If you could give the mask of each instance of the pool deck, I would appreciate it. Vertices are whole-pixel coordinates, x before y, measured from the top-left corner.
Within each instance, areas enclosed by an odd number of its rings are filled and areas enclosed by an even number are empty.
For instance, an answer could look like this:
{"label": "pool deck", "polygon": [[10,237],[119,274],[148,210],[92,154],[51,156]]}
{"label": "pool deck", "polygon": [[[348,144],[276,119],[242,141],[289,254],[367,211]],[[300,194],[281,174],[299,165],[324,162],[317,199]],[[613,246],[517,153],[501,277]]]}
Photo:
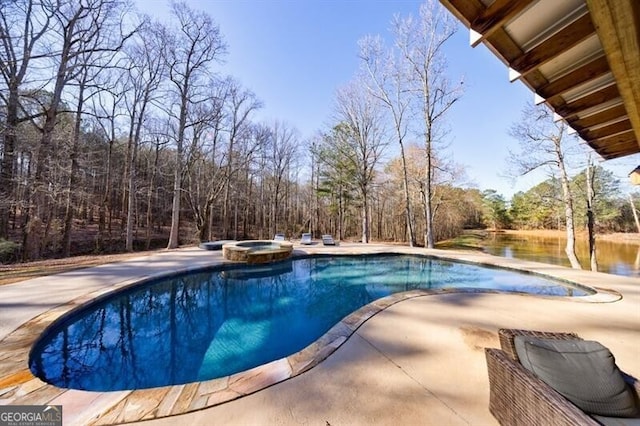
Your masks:
{"label": "pool deck", "polygon": [[43,329],[62,314],[96,297],[148,277],[176,270],[194,269],[223,262],[221,252],[203,250],[193,247],[159,253],[126,261],[0,286],[0,404],[63,404],[64,426],[76,424],[112,424],[147,419],[140,425],[206,425],[307,424],[311,425],[430,424],[498,424],[488,411],[489,390],[483,347],[498,347],[497,331],[500,327],[575,332],[585,339],[600,341],[612,351],[619,366],[633,376],[640,377],[640,280],[537,263],[496,257],[480,253],[416,249],[400,246],[354,244],[295,246],[296,253],[368,253],[383,252],[416,253],[541,273],[603,289],[598,295],[580,298],[545,297],[487,292],[439,292],[427,295],[418,292],[384,299],[360,310],[337,325],[310,357],[300,354],[225,380],[131,392],[97,392],[67,391],[42,383],[27,370],[26,356],[32,344]]}

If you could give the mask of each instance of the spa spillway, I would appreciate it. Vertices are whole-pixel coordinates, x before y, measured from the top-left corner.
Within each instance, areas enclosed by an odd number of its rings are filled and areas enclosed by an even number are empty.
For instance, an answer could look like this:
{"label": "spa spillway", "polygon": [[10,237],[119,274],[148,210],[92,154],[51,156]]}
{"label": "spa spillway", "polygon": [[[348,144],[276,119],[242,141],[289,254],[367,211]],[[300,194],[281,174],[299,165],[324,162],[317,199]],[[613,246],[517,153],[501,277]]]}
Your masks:
{"label": "spa spillway", "polygon": [[245,262],[249,264],[256,264],[267,263],[289,258],[293,250],[293,244],[289,242],[283,241],[257,240],[250,240],[248,241],[235,242],[224,244],[222,248],[223,252],[223,257],[228,260],[235,261]]}

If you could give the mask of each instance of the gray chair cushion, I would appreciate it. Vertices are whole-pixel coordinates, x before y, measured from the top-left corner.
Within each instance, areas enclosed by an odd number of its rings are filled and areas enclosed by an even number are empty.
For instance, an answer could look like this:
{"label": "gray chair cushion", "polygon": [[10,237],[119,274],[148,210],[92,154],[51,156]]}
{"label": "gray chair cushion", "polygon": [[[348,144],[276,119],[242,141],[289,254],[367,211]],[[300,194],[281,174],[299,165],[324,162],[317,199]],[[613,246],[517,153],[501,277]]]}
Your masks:
{"label": "gray chair cushion", "polygon": [[604,416],[623,417],[634,417],[638,412],[632,392],[625,382],[612,354],[607,348],[595,341],[543,339],[517,335],[514,340],[516,351],[522,365],[585,412]]}
{"label": "gray chair cushion", "polygon": [[640,418],[630,418],[610,417],[594,415],[592,417],[601,424],[605,426],[640,426]]}

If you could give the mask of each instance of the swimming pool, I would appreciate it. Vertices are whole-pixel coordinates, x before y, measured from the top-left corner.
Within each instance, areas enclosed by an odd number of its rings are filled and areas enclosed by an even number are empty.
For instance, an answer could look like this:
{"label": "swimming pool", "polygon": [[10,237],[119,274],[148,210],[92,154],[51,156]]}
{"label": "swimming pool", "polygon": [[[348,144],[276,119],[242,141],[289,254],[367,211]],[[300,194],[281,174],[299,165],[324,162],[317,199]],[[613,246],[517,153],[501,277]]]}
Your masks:
{"label": "swimming pool", "polygon": [[368,303],[391,294],[417,289],[463,288],[488,289],[560,296],[582,296],[590,294],[584,289],[530,275],[413,255],[368,255],[364,256],[319,256],[300,258],[261,267],[226,265],[149,282],[112,295],[87,306],[55,323],[35,344],[30,355],[30,370],[43,380],[60,387],[98,391],[139,389],[195,382],[230,375],[298,352],[316,340],[341,319]]}

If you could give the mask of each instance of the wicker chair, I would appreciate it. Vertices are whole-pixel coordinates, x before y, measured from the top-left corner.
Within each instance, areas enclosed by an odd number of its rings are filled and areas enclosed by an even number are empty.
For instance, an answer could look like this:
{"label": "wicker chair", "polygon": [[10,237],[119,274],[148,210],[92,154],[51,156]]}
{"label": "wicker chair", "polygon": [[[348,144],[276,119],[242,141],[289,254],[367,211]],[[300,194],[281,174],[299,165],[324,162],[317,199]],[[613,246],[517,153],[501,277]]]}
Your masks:
{"label": "wicker chair", "polygon": [[[489,408],[494,417],[503,425],[600,425],[600,424],[522,366],[519,361],[515,349],[514,338],[517,334],[541,338],[562,339],[581,339],[575,333],[552,333],[526,330],[500,329],[499,336],[502,350],[490,348],[485,349],[490,385],[490,401]],[[623,373],[625,379],[635,391],[636,399],[640,393],[640,382],[632,377]]]}

